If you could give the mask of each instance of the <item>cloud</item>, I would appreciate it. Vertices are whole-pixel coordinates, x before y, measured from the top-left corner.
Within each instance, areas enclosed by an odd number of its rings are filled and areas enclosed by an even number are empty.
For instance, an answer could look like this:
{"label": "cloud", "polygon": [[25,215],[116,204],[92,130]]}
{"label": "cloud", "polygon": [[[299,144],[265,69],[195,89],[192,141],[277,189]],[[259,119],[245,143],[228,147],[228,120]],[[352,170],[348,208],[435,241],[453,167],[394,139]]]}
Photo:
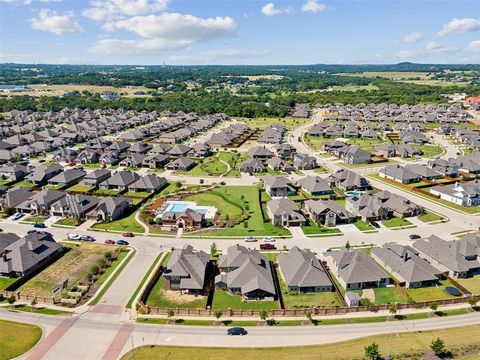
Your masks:
{"label": "cloud", "polygon": [[441,45],[435,42],[436,41],[432,41],[430,42],[425,46],[425,50],[431,51],[433,50],[437,50],[441,48]]}
{"label": "cloud", "polygon": [[289,7],[281,9],[276,7],[274,4],[275,3],[270,2],[262,7],[261,10],[262,13],[267,16],[271,16],[278,15],[284,13],[290,13],[292,12],[292,8]]}
{"label": "cloud", "polygon": [[302,11],[307,12],[319,13],[325,11],[327,8],[327,6],[323,4],[318,3],[318,0],[309,0],[303,5],[302,10]]}
{"label": "cloud", "polygon": [[0,0],[0,3],[4,3],[22,5],[30,5],[35,1],[43,3],[50,3],[57,2],[61,2],[64,0]]}
{"label": "cloud", "polygon": [[221,49],[219,50],[214,50],[200,53],[201,57],[209,59],[224,58],[242,59],[255,58],[267,56],[273,53],[269,50],[251,50],[229,49]]}
{"label": "cloud", "polygon": [[464,33],[476,31],[480,29],[480,20],[472,18],[465,18],[461,19],[457,18],[453,18],[450,22],[444,25],[441,31],[437,32],[439,36],[446,36],[453,33]]}
{"label": "cloud", "polygon": [[91,7],[84,10],[82,15],[92,20],[99,21],[118,19],[128,16],[134,16],[150,14],[161,11],[166,10],[168,5],[168,0],[110,0],[106,1],[96,0],[92,0],[90,3]]}
{"label": "cloud", "polygon": [[425,47],[425,50],[428,52],[447,53],[451,52],[456,51],[459,49],[455,47],[445,47],[441,45],[434,41],[430,41]]}
{"label": "cloud", "polygon": [[60,35],[67,33],[81,32],[85,30],[77,22],[74,18],[74,13],[70,11],[60,14],[56,12],[49,9],[41,9],[39,13],[38,12],[38,17],[30,19],[31,27],[36,30],[51,32]]}
{"label": "cloud", "polygon": [[467,47],[468,50],[474,52],[480,52],[480,40],[474,40],[469,43]]}
{"label": "cloud", "polygon": [[402,41],[404,42],[411,43],[415,43],[421,41],[423,38],[422,34],[418,32],[413,32],[415,33],[411,33],[403,37]]}
{"label": "cloud", "polygon": [[236,23],[231,17],[200,18],[190,15],[175,13],[163,13],[159,15],[137,16],[127,19],[109,23],[108,30],[113,31],[117,29],[125,30],[139,35],[141,39],[128,40],[118,39],[102,39],[98,41],[94,45],[90,50],[94,52],[113,54],[114,53],[129,54],[152,53],[159,53],[183,49],[193,44],[233,35],[236,30]]}

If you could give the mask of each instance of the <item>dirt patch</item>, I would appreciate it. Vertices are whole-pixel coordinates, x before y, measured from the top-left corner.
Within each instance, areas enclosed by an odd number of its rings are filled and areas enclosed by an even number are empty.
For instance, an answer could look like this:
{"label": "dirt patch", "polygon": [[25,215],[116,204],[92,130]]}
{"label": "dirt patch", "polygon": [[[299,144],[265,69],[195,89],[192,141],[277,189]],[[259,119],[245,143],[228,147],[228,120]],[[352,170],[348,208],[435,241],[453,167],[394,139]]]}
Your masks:
{"label": "dirt patch", "polygon": [[164,289],[163,292],[165,294],[163,294],[166,299],[171,302],[180,303],[185,303],[192,302],[197,300],[202,297],[200,296],[188,294],[183,294],[179,291],[168,290]]}
{"label": "dirt patch", "polygon": [[371,301],[371,303],[375,303],[375,293],[373,289],[364,289],[362,293],[362,298],[367,299]]}

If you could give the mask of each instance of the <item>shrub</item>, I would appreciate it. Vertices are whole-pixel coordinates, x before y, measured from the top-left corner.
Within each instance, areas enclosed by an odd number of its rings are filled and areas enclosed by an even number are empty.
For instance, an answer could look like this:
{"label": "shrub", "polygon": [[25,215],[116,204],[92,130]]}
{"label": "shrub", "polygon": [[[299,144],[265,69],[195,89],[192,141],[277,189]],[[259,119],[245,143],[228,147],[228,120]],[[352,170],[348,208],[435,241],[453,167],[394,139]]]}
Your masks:
{"label": "shrub", "polygon": [[433,340],[430,346],[431,350],[433,351],[436,356],[440,356],[445,354],[446,350],[444,341],[440,338],[436,338],[438,339]]}
{"label": "shrub", "polygon": [[376,344],[375,342],[370,345],[365,346],[364,349],[365,353],[365,357],[370,360],[378,360],[381,358],[381,354],[379,350],[378,344]]}

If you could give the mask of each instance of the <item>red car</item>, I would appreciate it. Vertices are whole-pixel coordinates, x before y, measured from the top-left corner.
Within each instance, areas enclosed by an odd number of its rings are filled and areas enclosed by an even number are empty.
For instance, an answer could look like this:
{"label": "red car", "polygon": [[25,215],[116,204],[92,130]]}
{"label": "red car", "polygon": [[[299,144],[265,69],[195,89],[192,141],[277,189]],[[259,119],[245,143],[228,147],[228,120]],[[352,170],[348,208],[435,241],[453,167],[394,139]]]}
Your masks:
{"label": "red car", "polygon": [[263,250],[276,250],[277,248],[274,244],[268,243],[264,243],[260,244],[260,249]]}
{"label": "red car", "polygon": [[131,232],[125,232],[127,233],[123,233],[122,236],[125,237],[134,237],[134,234]]}
{"label": "red car", "polygon": [[115,244],[115,241],[110,239],[106,240],[105,239],[105,244],[110,244],[111,245]]}

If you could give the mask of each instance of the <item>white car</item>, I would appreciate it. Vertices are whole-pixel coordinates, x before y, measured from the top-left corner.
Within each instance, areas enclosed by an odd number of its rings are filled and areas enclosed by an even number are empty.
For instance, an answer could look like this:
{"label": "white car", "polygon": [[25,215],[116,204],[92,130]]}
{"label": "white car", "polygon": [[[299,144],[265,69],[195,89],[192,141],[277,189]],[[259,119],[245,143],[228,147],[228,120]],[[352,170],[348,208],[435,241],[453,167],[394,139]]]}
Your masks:
{"label": "white car", "polygon": [[245,242],[257,242],[257,239],[253,236],[248,236],[245,238]]}
{"label": "white car", "polygon": [[15,221],[23,217],[24,215],[23,213],[17,212],[19,213],[15,213],[12,218],[14,219],[12,220],[16,220]]}
{"label": "white car", "polygon": [[80,240],[81,236],[82,235],[72,233],[68,233],[67,236],[68,239],[71,240]]}
{"label": "white car", "polygon": [[275,242],[275,239],[272,237],[264,237],[263,240],[265,242]]}

